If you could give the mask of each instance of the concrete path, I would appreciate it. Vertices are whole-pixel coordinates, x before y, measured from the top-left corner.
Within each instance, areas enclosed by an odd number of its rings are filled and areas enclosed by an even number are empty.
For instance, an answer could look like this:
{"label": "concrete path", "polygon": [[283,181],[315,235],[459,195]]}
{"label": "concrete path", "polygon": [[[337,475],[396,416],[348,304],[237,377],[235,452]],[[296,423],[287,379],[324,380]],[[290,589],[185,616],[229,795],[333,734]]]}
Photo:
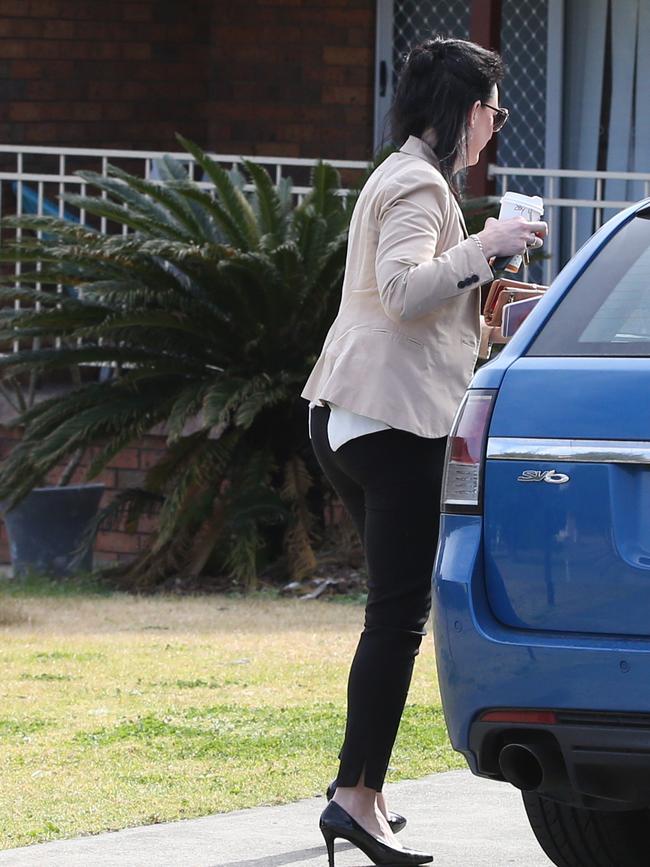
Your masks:
{"label": "concrete path", "polygon": [[[5,867],[327,867],[327,854],[316,822],[325,802],[324,797],[276,807],[266,807],[108,833],[74,840],[60,841],[0,852],[0,866]],[[409,824],[402,834],[406,845],[435,853],[434,867],[552,867],[535,840],[526,820],[519,793],[510,786],[474,778],[468,771],[454,771],[387,786],[388,802],[408,817]],[[365,867],[369,862],[359,851],[343,841],[336,841],[335,867]]]}

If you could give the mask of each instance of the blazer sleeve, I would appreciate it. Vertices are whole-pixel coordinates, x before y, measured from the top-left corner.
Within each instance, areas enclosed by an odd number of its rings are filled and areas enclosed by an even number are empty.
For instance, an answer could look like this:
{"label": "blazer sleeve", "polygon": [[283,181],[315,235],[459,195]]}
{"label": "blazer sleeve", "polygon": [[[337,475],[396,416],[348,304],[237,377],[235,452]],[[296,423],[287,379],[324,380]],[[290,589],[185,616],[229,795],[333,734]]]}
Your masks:
{"label": "blazer sleeve", "polygon": [[386,193],[376,212],[379,229],[375,268],[381,303],[387,315],[394,321],[414,320],[429,314],[456,296],[475,291],[483,284],[493,279],[493,274],[485,257],[473,239],[466,239],[436,256],[440,238],[446,234],[446,220],[458,220],[451,201],[451,194],[445,186],[428,178],[419,177],[408,182],[403,182]]}

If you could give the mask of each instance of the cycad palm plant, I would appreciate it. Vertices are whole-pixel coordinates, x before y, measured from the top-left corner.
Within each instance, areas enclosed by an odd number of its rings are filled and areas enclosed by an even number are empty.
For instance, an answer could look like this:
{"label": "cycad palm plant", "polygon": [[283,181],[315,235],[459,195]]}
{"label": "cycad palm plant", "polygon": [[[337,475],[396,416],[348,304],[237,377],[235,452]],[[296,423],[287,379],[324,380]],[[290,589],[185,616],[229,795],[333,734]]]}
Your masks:
{"label": "cycad palm plant", "polygon": [[[323,163],[313,170],[311,192],[294,207],[289,182],[274,187],[265,168],[244,162],[253,190],[246,194],[243,174],[226,171],[195,145],[180,138],[214,187],[209,190],[190,180],[183,165],[167,156],[158,164],[163,183],[144,180],[111,167],[105,175],[78,173],[101,192],[95,196],[65,195],[68,204],[128,227],[128,234],[108,234],[66,220],[34,216],[5,218],[5,227],[22,227],[22,238],[3,250],[3,261],[21,261],[20,289],[7,279],[0,293],[7,305],[0,314],[3,340],[38,340],[35,347],[0,357],[0,373],[9,378],[90,364],[113,368],[111,379],[84,383],[64,395],[38,403],[13,421],[24,429],[23,438],[0,467],[0,498],[9,509],[41,482],[52,468],[82,448],[94,447],[88,479],[98,475],[116,453],[160,424],[165,428],[168,450],[138,488],[123,490],[98,517],[103,526],[120,520],[133,530],[142,514],[157,513],[159,529],[150,548],[125,568],[130,587],[151,588],[173,574],[194,576],[217,568],[248,587],[254,582],[265,545],[282,538],[291,576],[300,578],[313,569],[313,510],[308,492],[314,481],[306,424],[306,408],[298,396],[338,307],[351,203],[339,194],[339,174]],[[76,287],[73,296],[38,290],[36,285]],[[13,309],[16,296],[24,308]]]}

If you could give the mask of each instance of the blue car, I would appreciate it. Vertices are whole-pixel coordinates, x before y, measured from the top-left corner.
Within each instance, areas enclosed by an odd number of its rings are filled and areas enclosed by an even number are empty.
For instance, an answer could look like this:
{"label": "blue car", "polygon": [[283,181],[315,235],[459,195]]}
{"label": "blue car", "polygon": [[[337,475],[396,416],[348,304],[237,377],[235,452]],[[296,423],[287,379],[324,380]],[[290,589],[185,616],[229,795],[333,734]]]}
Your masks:
{"label": "blue car", "polygon": [[449,441],[442,498],[442,521],[433,579],[436,653],[444,710],[452,745],[464,755],[474,775],[511,783],[522,791],[527,817],[540,844],[557,867],[649,867],[650,857],[650,203],[649,198],[617,215],[599,230],[572,259],[499,355],[476,373],[455,421]]}

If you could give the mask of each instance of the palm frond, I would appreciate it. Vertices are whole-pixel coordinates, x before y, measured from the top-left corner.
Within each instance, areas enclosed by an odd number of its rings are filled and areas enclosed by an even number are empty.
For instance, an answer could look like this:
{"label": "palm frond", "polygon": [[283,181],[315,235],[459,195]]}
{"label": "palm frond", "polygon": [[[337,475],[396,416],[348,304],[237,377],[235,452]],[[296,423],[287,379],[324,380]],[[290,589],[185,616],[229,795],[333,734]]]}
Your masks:
{"label": "palm frond", "polygon": [[[295,207],[289,179],[274,185],[265,168],[247,160],[243,166],[255,190],[245,192],[246,179],[238,168],[227,171],[196,145],[180,138],[213,190],[190,179],[184,163],[166,156],[158,164],[159,181],[141,179],[111,166],[107,176],[85,171],[79,176],[96,194],[66,196],[64,200],[94,216],[127,226],[128,233],[104,234],[64,219],[17,215],[1,222],[6,229],[23,229],[22,237],[2,243],[0,261],[21,264],[21,273],[0,276],[0,340],[20,342],[19,352],[0,355],[0,390],[21,396],[21,383],[70,372],[76,384],[72,390],[30,406],[23,400],[13,425],[24,427],[24,436],[0,465],[0,499],[13,505],[79,449],[89,452],[88,479],[97,476],[122,449],[162,425],[167,437],[167,451],[146,473],[141,486],[121,492],[93,527],[117,523],[135,531],[140,516],[156,513],[159,528],[150,547],[120,569],[134,587],[152,589],[176,569],[193,576],[208,570],[222,570],[241,586],[253,586],[259,569],[285,552],[292,575],[300,579],[313,571],[314,507],[322,482],[310,475],[307,424],[299,393],[338,305],[344,266],[349,208],[338,193],[338,172],[322,163],[313,170],[313,190]],[[89,370],[108,366],[116,375],[104,382],[87,381]]]}
{"label": "palm frond", "polygon": [[69,193],[65,193],[60,196],[63,201],[77,209],[85,211],[97,217],[102,217],[147,235],[157,233],[165,237],[189,241],[194,237],[191,230],[182,226],[175,225],[168,221],[164,222],[158,222],[149,217],[140,216],[126,205],[116,204],[104,199],[92,196]]}
{"label": "palm frond", "polygon": [[249,592],[257,588],[258,578],[258,572],[257,563],[259,552],[263,544],[263,538],[259,528],[251,524],[231,538],[224,561],[224,566],[228,574],[232,576],[235,583]]}
{"label": "palm frond", "polygon": [[319,161],[313,169],[311,175],[311,189],[300,207],[304,209],[313,209],[319,216],[333,218],[339,223],[342,215],[341,199],[338,193],[340,186],[340,176],[338,171],[328,164]]}
{"label": "palm frond", "polygon": [[286,229],[286,220],[287,210],[276,187],[275,188],[266,169],[248,160],[244,160],[243,163],[255,186],[256,195],[255,202],[258,222],[263,236],[268,236],[268,245],[273,247],[282,243]]}
{"label": "palm frond", "polygon": [[151,196],[143,193],[136,189],[124,178],[116,178],[89,171],[78,171],[77,175],[90,184],[106,192],[116,203],[124,205],[144,218],[152,221],[154,225],[164,225],[170,221],[170,212],[168,208],[164,207],[157,201],[153,200]]}
{"label": "palm frond", "polygon": [[193,382],[179,392],[170,411],[167,423],[167,435],[169,444],[177,442],[183,434],[184,428],[192,419],[196,418],[202,408],[204,399],[209,386],[208,382]]}
{"label": "palm frond", "polygon": [[[152,546],[153,551],[160,550],[167,542],[171,541],[176,533],[190,527],[195,527],[205,519],[215,496],[224,481],[226,469],[236,443],[234,438],[224,438],[218,441],[211,440],[204,434],[195,438],[194,449],[189,460],[184,449],[185,461],[177,461],[174,467],[173,486],[167,482],[166,498],[161,510],[158,534]],[[205,491],[209,492],[206,503]],[[170,467],[171,463],[167,462],[165,466]]]}
{"label": "palm frond", "polygon": [[289,504],[291,511],[291,520],[285,536],[285,544],[292,575],[292,580],[299,581],[312,575],[316,567],[316,559],[312,544],[314,520],[307,501],[307,495],[312,485],[313,481],[305,464],[299,455],[295,454],[286,462],[282,492],[282,497]]}
{"label": "palm frond", "polygon": [[[195,159],[215,186],[216,190],[223,205],[238,228],[238,239],[241,245],[241,249],[248,250],[255,248],[259,244],[260,234],[255,218],[254,212],[243,193],[233,182],[229,175],[217,162],[213,160],[197,145],[177,134],[178,139],[185,148]],[[228,239],[236,243],[235,239]]]}
{"label": "palm frond", "polygon": [[92,243],[101,237],[101,233],[91,227],[82,225],[64,219],[51,216],[31,215],[7,215],[0,220],[0,225],[4,228],[20,228],[27,231],[42,232],[54,237],[73,240],[78,243]]}
{"label": "palm frond", "polygon": [[[111,164],[108,169],[110,175],[124,181],[131,189],[145,194],[155,201],[161,204],[175,219],[176,223],[183,227],[194,239],[201,238],[209,241],[214,240],[214,232],[203,214],[197,220],[197,214],[191,202],[177,192],[170,183],[163,185],[134,176]],[[183,180],[187,176],[183,174]]]}

